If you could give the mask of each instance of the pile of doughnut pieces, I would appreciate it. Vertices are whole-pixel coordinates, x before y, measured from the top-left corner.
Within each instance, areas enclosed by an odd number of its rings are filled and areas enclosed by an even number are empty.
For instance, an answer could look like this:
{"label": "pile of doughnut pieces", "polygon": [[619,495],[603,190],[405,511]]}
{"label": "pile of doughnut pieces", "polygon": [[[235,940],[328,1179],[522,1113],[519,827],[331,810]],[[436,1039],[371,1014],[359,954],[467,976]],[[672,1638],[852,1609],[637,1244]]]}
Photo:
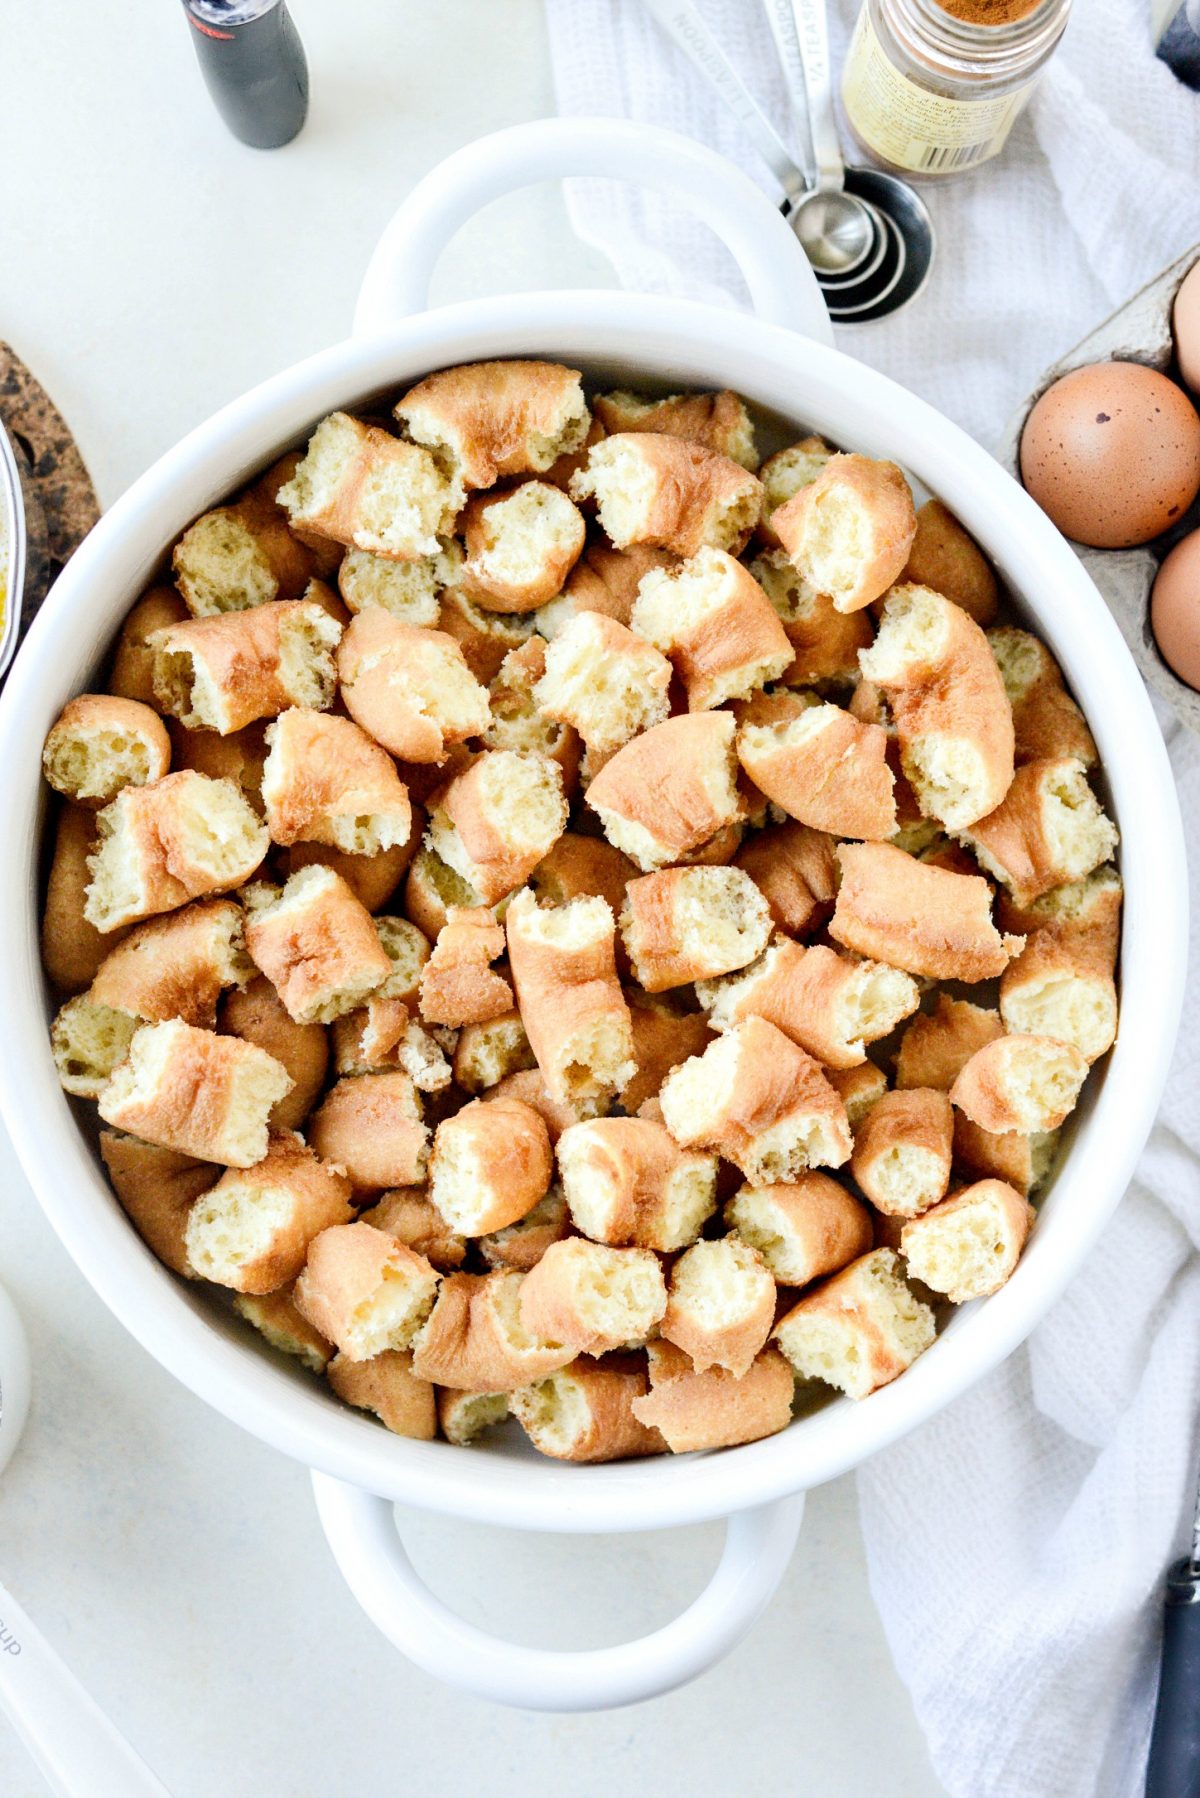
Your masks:
{"label": "pile of doughnut pieces", "polygon": [[403,394],[388,422],[336,412],[241,494],[198,517],[174,546],[171,573],[128,613],[103,691],[72,699],[47,735],[43,770],[61,798],[42,929],[46,973],[61,997],[51,1043],[63,1087],[99,1108],[101,1152],[118,1200],[150,1250],[181,1278],[229,1290],[242,1318],[396,1433],[464,1444],[512,1414],[543,1453],[579,1462],[740,1444],[785,1428],[801,1388],[865,1398],[928,1348],[949,1306],[992,1293],[1017,1267],[1060,1128],[1117,1030],[1118,836],[1091,786],[1097,747],[1048,650],[1034,635],[1001,621],[998,582],[974,540],[935,499],[918,509],[900,469],[808,437],[758,462],[752,418],[736,394],[586,396],[576,370],[510,360],[441,370]]}

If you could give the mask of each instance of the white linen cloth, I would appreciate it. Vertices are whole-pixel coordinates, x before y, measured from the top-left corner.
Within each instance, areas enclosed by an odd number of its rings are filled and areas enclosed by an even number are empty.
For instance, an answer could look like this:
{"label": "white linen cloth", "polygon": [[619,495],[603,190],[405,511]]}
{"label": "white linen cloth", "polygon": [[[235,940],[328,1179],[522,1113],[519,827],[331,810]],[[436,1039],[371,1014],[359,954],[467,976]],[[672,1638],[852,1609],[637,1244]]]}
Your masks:
{"label": "white linen cloth", "polygon": [[[1200,929],[1194,909],[1188,1003],[1163,1110],[1130,1192],[1079,1276],[1023,1349],[945,1412],[859,1471],[858,1486],[873,1589],[901,1675],[909,1688],[939,1777],[953,1798],[1137,1798],[1142,1784],[1156,1682],[1162,1572],[1185,1542],[1196,1476],[1200,1369],[1200,1056],[1194,1020],[1200,1007]],[[928,287],[907,311],[871,325],[838,329],[839,346],[904,382],[990,445],[1040,369],[1200,236],[1200,102],[1153,56],[1146,8],[1135,0],[1091,0],[1077,7],[1062,46],[1002,158],[961,181],[925,190],[939,235],[937,259]],[[546,0],[560,112],[622,115],[674,127],[720,149],[775,191],[753,148],[636,0]],[[569,184],[573,222],[582,236],[609,254],[626,286],[739,303],[737,276],[715,239],[660,199],[591,180]],[[707,21],[783,133],[795,139],[766,21],[754,0],[698,0]],[[1200,746],[1162,708],[1195,865],[1200,867]],[[858,0],[833,0],[831,29],[837,67]]]}

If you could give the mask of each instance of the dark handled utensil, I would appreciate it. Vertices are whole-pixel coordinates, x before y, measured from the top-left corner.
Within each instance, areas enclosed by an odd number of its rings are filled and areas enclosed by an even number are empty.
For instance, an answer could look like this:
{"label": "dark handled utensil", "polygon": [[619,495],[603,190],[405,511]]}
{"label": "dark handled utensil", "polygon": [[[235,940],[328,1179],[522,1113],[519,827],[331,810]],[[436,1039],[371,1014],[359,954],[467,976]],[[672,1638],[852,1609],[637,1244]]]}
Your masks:
{"label": "dark handled utensil", "polygon": [[1198,1495],[1191,1554],[1174,1563],[1167,1573],[1160,1681],[1148,1761],[1145,1798],[1200,1798],[1200,1499]]}

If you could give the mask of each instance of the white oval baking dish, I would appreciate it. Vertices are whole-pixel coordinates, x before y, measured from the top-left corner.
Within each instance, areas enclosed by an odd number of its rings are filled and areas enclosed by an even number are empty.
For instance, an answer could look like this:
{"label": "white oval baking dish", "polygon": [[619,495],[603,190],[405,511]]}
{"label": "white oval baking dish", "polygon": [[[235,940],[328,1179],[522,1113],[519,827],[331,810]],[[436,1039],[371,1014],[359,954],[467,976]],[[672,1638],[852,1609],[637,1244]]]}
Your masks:
{"label": "white oval baking dish", "polygon": [[[455,155],[419,186],[390,225],[367,273],[353,338],[264,383],[193,432],[125,493],[77,552],[35,622],[0,701],[0,765],[8,770],[8,849],[0,868],[0,983],[9,1016],[0,1105],[22,1163],[54,1228],[99,1295],[152,1355],[219,1411],[313,1469],[323,1522],[349,1583],[390,1638],[430,1671],[497,1700],[550,1710],[621,1704],[668,1689],[707,1667],[751,1625],[785,1570],[807,1489],[857,1464],[943,1407],[1020,1344],[1069,1281],[1121,1197],[1157,1108],[1178,1020],[1187,937],[1186,863],[1170,768],[1146,693],[1112,618],[1071,549],[1012,478],[958,428],[888,379],[832,349],[816,287],[793,235],[754,185],[707,150],[666,133],[604,121],[545,121],[499,134]],[[1028,1250],[1010,1283],[990,1299],[959,1310],[936,1344],[898,1381],[861,1403],[833,1402],[769,1440],[721,1453],[590,1467],[560,1466],[508,1445],[469,1450],[397,1439],[262,1352],[153,1260],[126,1222],[56,1080],[45,1035],[50,1006],[37,952],[42,739],[63,702],[95,679],[117,625],[186,523],[307,433],[329,409],[360,406],[446,364],[514,354],[558,357],[605,384],[736,388],[754,404],[870,455],[892,457],[951,507],[987,549],[1014,598],[1056,654],[1093,727],[1106,769],[1126,888],[1121,1036],[1082,1105],[1072,1148],[1046,1196]],[[711,1586],[681,1619],[637,1644],[568,1655],[516,1648],[459,1621],[416,1579],[392,1526],[393,1500],[524,1530],[621,1532],[731,1516],[725,1556]],[[673,190],[719,232],[741,265],[758,315],[608,291],[525,294],[421,311],[439,249],[475,209],[505,191],[541,178],[600,172]]]}

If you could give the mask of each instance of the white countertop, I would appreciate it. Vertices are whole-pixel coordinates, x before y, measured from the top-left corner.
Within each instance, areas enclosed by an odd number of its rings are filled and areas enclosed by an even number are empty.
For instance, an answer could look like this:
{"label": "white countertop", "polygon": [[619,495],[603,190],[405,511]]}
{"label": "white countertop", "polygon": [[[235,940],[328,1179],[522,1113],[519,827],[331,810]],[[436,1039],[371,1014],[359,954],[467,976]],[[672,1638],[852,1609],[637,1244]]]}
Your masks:
{"label": "white countertop", "polygon": [[[112,1320],[59,1246],[0,1136],[0,1273],[28,1323],[35,1355],[35,1404],[25,1439],[0,1488],[0,1574],[178,1798],[389,1798],[403,1788],[450,1795],[477,1783],[493,1798],[555,1789],[582,1798],[636,1790],[707,1798],[754,1785],[833,1798],[937,1798],[939,1791],[869,1596],[851,1479],[813,1494],[791,1573],[769,1614],[720,1668],[670,1698],[618,1714],[555,1718],[512,1713],[454,1695],[408,1665],[377,1634],[345,1589],[320,1536],[305,1472],[234,1428],[173,1382]],[[312,65],[313,109],[304,135],[282,153],[246,151],[223,131],[204,92],[177,7],[60,1],[5,9],[0,127],[0,332],[36,371],[71,422],[106,504],[189,427],[242,389],[345,333],[365,260],[394,203],[442,154],[482,132],[554,110],[538,0],[443,0],[427,8],[372,0],[292,0]],[[546,1646],[604,1645],[661,1624],[696,1593],[718,1553],[716,1526],[622,1539],[536,1538],[408,1514],[401,1519],[418,1564],[466,1615]],[[444,259],[442,296],[559,284],[611,284],[609,269],[570,237],[558,194],[539,190],[493,207]],[[8,1798],[41,1798],[43,1786],[0,1717],[0,1791]]]}

